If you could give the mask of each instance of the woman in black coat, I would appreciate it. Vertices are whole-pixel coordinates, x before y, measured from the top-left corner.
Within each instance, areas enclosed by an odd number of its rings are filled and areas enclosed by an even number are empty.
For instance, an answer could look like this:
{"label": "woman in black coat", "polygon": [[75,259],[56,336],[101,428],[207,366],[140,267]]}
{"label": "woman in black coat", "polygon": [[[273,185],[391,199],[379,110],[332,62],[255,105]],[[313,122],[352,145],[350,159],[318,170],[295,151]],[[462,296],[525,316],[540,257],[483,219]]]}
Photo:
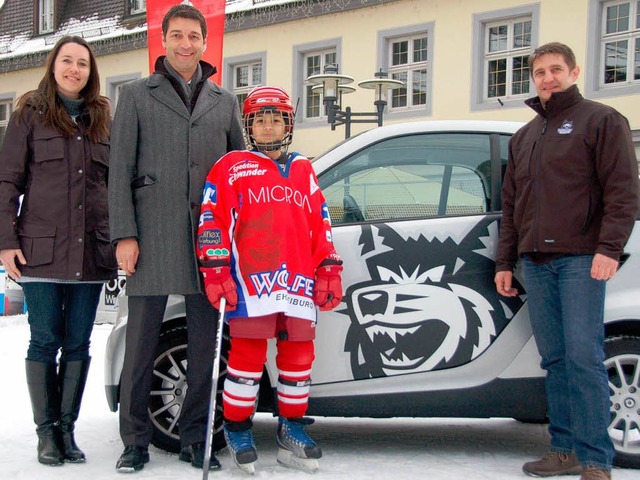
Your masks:
{"label": "woman in black coat", "polygon": [[108,99],[100,95],[100,85],[95,56],[86,41],[79,37],[65,36],[59,40],[48,57],[46,72],[37,89],[23,94],[10,120],[0,154],[0,258],[9,276],[21,284],[26,298],[31,336],[26,358],[26,373],[38,439],[38,461],[48,465],[60,465],[64,462],[85,462],[85,455],[77,446],[73,435],[90,362],[89,349],[90,337],[103,284],[117,275],[115,257],[109,240],[107,194],[110,116]]}

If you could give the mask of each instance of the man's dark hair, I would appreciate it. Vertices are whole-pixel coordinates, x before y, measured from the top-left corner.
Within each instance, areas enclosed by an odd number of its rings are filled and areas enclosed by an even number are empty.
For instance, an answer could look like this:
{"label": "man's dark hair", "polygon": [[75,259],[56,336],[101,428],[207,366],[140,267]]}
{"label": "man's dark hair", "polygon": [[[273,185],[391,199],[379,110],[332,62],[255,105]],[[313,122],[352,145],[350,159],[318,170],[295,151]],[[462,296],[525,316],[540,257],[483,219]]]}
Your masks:
{"label": "man's dark hair", "polygon": [[202,36],[205,41],[207,37],[207,26],[206,21],[202,13],[192,5],[180,4],[171,7],[165,15],[162,22],[162,30],[163,38],[166,38],[169,26],[169,21],[173,18],[177,17],[189,19],[198,20],[201,26]]}
{"label": "man's dark hair", "polygon": [[538,47],[534,51],[529,57],[528,64],[530,75],[533,76],[533,63],[543,55],[550,54],[557,54],[561,55],[571,71],[574,70],[577,64],[575,56],[571,48],[566,45],[559,42],[551,42]]}

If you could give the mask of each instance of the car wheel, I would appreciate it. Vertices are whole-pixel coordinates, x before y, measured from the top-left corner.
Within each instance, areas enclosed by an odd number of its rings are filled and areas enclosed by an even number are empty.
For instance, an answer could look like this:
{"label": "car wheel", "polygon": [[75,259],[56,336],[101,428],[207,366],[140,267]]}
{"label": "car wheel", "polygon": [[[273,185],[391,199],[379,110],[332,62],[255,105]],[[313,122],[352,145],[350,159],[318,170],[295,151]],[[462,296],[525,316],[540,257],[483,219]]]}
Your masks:
{"label": "car wheel", "polygon": [[640,468],[640,338],[623,336],[605,339],[605,366],[607,370],[609,382],[611,406],[611,419],[608,430],[616,451],[615,465],[630,468]]}
{"label": "car wheel", "polygon": [[[178,423],[187,388],[186,376],[187,362],[187,329],[185,325],[180,325],[169,328],[161,333],[154,363],[151,391],[148,408],[153,427],[152,444],[161,449],[176,453],[180,451],[180,443]],[[227,346],[229,341],[223,341],[223,350],[221,358],[220,373],[221,378],[218,384],[216,410],[216,417],[214,425],[213,450],[218,451],[226,446],[222,429],[222,399],[223,377],[226,372]]]}

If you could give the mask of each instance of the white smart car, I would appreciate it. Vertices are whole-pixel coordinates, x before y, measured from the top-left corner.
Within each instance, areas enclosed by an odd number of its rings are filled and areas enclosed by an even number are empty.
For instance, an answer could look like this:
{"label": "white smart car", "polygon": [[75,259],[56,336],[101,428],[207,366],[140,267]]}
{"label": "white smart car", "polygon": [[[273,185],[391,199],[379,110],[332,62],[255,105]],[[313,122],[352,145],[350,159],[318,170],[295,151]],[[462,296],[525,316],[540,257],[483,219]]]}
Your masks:
{"label": "white smart car", "polygon": [[[496,294],[494,282],[495,256],[501,213],[501,182],[507,159],[507,143],[520,123],[467,121],[409,122],[374,129],[348,139],[313,161],[330,210],[336,247],[344,262],[344,300],[335,311],[319,313],[309,412],[311,416],[406,417],[511,417],[524,421],[541,422],[547,419],[543,372],[530,326],[522,278],[516,271],[521,296],[509,299]],[[617,452],[616,465],[640,468],[640,229],[636,228],[627,246],[619,273],[608,284],[606,311],[606,366],[610,377],[611,419],[609,431]],[[186,385],[186,330],[182,297],[170,297],[157,354],[149,412],[154,424],[154,445],[172,451],[179,449],[178,419]],[[116,324],[108,341],[105,370],[106,393],[111,410],[117,410],[127,317],[126,302],[122,301]],[[271,355],[260,387],[259,410],[274,411],[277,371]]]}

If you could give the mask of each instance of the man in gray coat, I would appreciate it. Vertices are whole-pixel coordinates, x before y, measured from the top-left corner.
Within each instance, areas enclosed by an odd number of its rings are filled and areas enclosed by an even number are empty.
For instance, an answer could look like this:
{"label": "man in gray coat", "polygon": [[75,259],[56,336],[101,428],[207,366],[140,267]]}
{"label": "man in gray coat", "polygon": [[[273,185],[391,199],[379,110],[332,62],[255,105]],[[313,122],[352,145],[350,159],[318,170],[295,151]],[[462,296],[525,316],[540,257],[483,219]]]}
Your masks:
{"label": "man in gray coat", "polygon": [[[120,432],[125,448],[115,467],[120,472],[140,471],[149,460],[148,446],[152,436],[152,427],[147,408],[151,385],[153,363],[168,294],[185,295],[188,337],[187,394],[180,413],[179,426],[181,441],[180,459],[201,469],[203,461],[217,314],[203,293],[195,250],[195,242],[202,193],[206,176],[215,162],[228,151],[245,148],[236,97],[207,79],[216,69],[200,59],[206,46],[207,26],[203,15],[191,5],[176,5],[168,11],[162,23],[163,44],[167,55],[157,58],[154,74],[123,86],[112,129],[109,186],[110,228],[119,266],[128,275],[127,288],[129,310],[120,398]],[[212,456],[211,467],[219,469],[220,463]]]}

